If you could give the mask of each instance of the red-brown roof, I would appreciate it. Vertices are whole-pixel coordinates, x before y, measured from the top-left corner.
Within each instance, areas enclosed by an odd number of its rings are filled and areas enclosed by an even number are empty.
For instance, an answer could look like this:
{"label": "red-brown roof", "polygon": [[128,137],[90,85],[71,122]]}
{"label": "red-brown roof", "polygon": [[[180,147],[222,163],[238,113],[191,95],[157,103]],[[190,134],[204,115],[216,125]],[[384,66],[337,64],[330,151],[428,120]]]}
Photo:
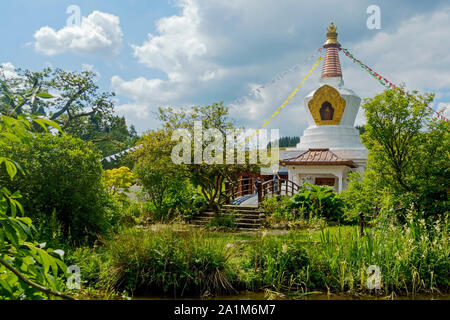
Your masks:
{"label": "red-brown roof", "polygon": [[301,154],[295,158],[285,159],[281,161],[281,165],[345,165],[355,169],[356,166],[354,162],[350,160],[340,158],[335,154],[328,149],[311,149]]}

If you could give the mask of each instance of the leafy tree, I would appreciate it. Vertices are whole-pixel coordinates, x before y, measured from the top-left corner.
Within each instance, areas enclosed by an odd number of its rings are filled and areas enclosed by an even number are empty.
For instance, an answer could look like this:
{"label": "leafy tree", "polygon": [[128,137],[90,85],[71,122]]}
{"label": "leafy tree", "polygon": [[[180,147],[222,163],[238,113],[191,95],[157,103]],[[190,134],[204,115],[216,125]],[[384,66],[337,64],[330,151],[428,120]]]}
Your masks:
{"label": "leafy tree", "polygon": [[387,90],[371,99],[367,99],[363,105],[367,121],[366,132],[362,137],[369,150],[368,170],[374,170],[373,178],[379,180],[378,185],[390,192],[392,203],[390,207],[407,209],[411,206],[426,216],[441,214],[448,211],[448,203],[450,135],[448,122],[433,119],[433,112],[427,107],[433,100],[433,94],[422,95],[415,91],[403,93],[401,88]]}
{"label": "leafy tree", "polygon": [[116,169],[106,170],[103,172],[103,176],[104,182],[110,194],[114,195],[118,194],[121,190],[124,191],[128,191],[130,187],[135,180],[132,171],[127,167],[123,166]]}
{"label": "leafy tree", "polygon": [[[0,110],[4,114],[14,117],[21,115],[34,115],[45,117],[58,123],[66,133],[87,141],[95,142],[95,148],[105,156],[113,154],[134,145],[137,139],[136,129],[128,130],[125,119],[114,114],[114,92],[100,92],[96,80],[96,74],[90,71],[76,72],[47,68],[40,72],[24,71],[17,69],[17,77],[6,77],[0,67],[0,101],[4,102]],[[116,164],[108,164],[107,167],[111,168]]]}
{"label": "leafy tree", "polygon": [[171,131],[161,129],[159,130],[146,132],[139,142],[144,146],[136,151],[133,156],[137,159],[135,167],[135,172],[148,196],[150,201],[154,206],[158,214],[163,215],[166,213],[167,209],[165,205],[171,198],[177,197],[177,194],[182,192],[182,188],[186,188],[185,181],[188,176],[185,166],[178,166],[174,164],[171,158],[172,148],[176,145],[171,139]]}
{"label": "leafy tree", "polygon": [[[30,139],[29,145],[18,142],[0,148],[2,153],[6,154],[23,168],[25,174],[17,176],[13,181],[8,181],[5,176],[0,176],[0,181],[11,189],[21,190],[24,200],[24,208],[39,225],[38,230],[49,240],[54,239],[55,228],[60,228],[63,235],[63,240],[70,240],[77,244],[91,242],[97,239],[97,235],[105,234],[119,217],[114,200],[107,192],[102,180],[102,167],[99,160],[100,155],[92,149],[90,145],[79,139],[68,136],[55,136],[51,134],[39,134]],[[56,217],[57,225],[52,225],[52,211]]]}
{"label": "leafy tree", "polygon": [[[198,187],[207,201],[210,208],[216,211],[219,209],[219,205],[223,203],[227,200],[227,195],[224,188],[225,181],[233,182],[238,178],[241,172],[251,172],[260,169],[255,165],[247,165],[248,161],[244,165],[228,164],[207,164],[204,159],[201,163],[197,164],[193,163],[195,159],[191,159],[191,164],[186,164],[187,171],[194,186]],[[232,121],[229,117],[228,108],[221,103],[216,103],[206,106],[194,106],[189,110],[184,109],[176,110],[172,108],[163,109],[159,108],[159,118],[164,124],[165,129],[171,132],[177,129],[185,129],[192,134],[194,131],[194,123],[197,121],[201,122],[203,130],[216,129],[221,133],[223,137],[227,137],[227,130],[234,130],[235,128]],[[202,140],[202,151],[212,141]],[[226,149],[225,138],[222,146],[222,150]],[[194,137],[191,141],[194,147]],[[248,154],[245,155],[248,159]]]}
{"label": "leafy tree", "polygon": [[354,172],[349,175],[348,181],[348,186],[345,190],[341,192],[341,197],[343,198],[345,205],[345,221],[355,223],[359,221],[359,213],[363,213],[365,215],[373,215],[375,207],[381,208],[384,206],[387,196],[382,188],[379,184],[379,180],[375,171],[371,169],[365,171],[364,175],[362,175],[358,172]]}
{"label": "leafy tree", "polygon": [[[74,299],[60,292],[63,287],[61,276],[67,268],[62,259],[63,252],[61,250],[45,249],[45,244],[39,244],[34,237],[34,227],[30,218],[23,216],[24,211],[19,200],[21,196],[18,191],[12,193],[4,185],[0,183],[0,299],[46,299],[52,295],[68,299]],[[2,115],[0,119],[0,146],[18,142],[27,143],[32,136],[30,121],[22,118],[16,119]],[[14,179],[20,167],[15,161],[7,157],[1,155],[0,164],[4,168],[9,179]],[[40,119],[33,121],[46,129],[47,124],[58,127],[50,122]]]}
{"label": "leafy tree", "polygon": [[[283,137],[279,138],[278,145],[280,148],[291,147],[295,147],[300,141],[300,137],[296,136],[292,137],[286,136],[287,137]],[[272,143],[270,142],[269,141],[267,148],[271,148]]]}

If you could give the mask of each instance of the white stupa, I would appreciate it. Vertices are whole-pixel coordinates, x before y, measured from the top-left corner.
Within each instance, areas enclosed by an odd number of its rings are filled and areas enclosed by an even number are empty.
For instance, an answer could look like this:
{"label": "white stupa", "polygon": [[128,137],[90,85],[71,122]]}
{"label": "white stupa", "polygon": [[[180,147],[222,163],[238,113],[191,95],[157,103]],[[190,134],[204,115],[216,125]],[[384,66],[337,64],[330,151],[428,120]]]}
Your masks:
{"label": "white stupa", "polygon": [[341,192],[346,186],[346,181],[349,172],[354,171],[364,172],[366,166],[367,156],[367,150],[361,142],[359,132],[355,127],[355,120],[359,110],[361,99],[352,90],[345,88],[339,58],[340,45],[337,39],[336,28],[332,22],[328,29],[327,40],[323,47],[327,51],[318,88],[306,96],[304,100],[304,106],[309,126],[304,132],[297,147],[288,149],[280,155],[281,163],[288,171],[289,179],[301,185],[305,182],[321,185],[329,185],[334,186],[336,191]]}

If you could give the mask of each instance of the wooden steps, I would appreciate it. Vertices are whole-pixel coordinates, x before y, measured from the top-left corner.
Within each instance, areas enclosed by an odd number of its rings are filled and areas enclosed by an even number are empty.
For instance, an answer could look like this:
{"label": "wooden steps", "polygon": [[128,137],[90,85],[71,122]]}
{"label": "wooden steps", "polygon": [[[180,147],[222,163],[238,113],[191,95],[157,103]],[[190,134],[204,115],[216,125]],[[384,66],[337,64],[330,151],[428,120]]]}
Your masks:
{"label": "wooden steps", "polygon": [[[264,220],[264,216],[260,217],[263,212],[260,211],[258,206],[250,206],[228,205],[224,205],[222,208],[222,215],[233,215],[234,219],[234,223],[238,230],[249,231],[257,230],[261,227]],[[191,221],[191,224],[198,225],[208,225],[215,215],[215,212],[202,212],[201,214],[195,215]]]}

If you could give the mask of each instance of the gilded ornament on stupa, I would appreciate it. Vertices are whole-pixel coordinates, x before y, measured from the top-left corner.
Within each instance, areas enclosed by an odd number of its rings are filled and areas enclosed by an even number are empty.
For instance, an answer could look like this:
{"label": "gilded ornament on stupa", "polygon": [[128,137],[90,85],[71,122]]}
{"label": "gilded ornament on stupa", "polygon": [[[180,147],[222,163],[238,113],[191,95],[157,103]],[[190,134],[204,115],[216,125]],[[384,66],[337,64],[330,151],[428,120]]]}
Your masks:
{"label": "gilded ornament on stupa", "polygon": [[324,47],[330,45],[336,45],[340,46],[340,44],[337,39],[338,33],[335,31],[337,31],[337,27],[335,26],[333,22],[332,21],[327,29],[327,40],[324,45]]}

